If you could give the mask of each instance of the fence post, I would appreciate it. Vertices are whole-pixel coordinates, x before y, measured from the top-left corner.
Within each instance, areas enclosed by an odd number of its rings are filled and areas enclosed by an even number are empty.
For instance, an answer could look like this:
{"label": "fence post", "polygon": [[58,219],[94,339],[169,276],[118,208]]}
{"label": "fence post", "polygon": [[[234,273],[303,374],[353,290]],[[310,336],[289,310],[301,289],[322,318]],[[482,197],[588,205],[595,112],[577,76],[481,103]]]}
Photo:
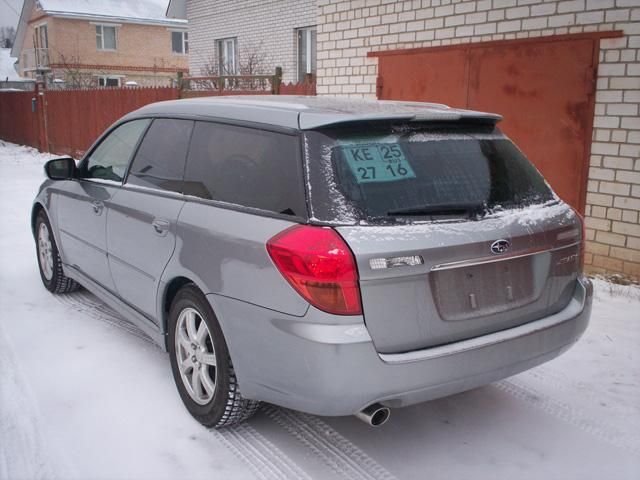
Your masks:
{"label": "fence post", "polygon": [[183,92],[184,85],[183,84],[184,80],[183,76],[183,72],[179,71],[178,73],[177,71],[177,81],[178,97],[179,99],[183,98],[182,92]]}
{"label": "fence post", "polygon": [[48,152],[46,125],[46,120],[44,88],[42,84],[36,81],[34,90],[35,102],[35,108],[37,135],[37,149],[41,152]]}
{"label": "fence post", "polygon": [[280,88],[282,81],[282,67],[276,67],[275,69],[275,73],[272,80],[272,94],[275,95],[279,95],[280,93]]}

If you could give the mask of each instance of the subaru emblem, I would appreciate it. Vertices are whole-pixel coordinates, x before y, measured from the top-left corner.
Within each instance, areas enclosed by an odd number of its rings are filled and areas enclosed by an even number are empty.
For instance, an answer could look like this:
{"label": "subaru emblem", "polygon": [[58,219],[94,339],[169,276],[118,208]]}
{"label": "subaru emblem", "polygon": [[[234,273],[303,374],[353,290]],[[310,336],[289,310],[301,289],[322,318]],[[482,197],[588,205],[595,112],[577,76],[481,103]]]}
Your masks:
{"label": "subaru emblem", "polygon": [[491,252],[494,254],[502,254],[508,251],[510,247],[510,242],[507,240],[503,239],[499,239],[492,243],[491,248]]}

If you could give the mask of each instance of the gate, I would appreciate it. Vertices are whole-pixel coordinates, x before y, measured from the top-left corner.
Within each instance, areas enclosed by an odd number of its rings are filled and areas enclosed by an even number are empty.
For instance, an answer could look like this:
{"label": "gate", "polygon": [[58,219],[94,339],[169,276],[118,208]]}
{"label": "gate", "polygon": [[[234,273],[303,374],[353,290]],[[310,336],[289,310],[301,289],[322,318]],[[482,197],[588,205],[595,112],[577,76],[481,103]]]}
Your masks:
{"label": "gate", "polygon": [[369,56],[379,56],[377,94],[380,99],[423,101],[442,103],[455,107],[499,113],[505,118],[499,127],[517,143],[550,183],[558,195],[579,211],[584,212],[594,110],[595,86],[600,38],[618,36],[621,32],[602,33],[544,37],[534,39],[478,43],[441,47],[383,52],[371,52]]}

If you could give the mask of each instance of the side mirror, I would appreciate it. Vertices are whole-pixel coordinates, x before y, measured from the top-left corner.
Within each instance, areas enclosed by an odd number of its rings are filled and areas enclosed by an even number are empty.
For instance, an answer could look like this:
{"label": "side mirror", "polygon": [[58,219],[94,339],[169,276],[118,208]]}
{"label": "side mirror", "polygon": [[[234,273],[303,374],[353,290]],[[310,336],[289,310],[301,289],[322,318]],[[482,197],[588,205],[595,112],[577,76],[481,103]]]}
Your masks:
{"label": "side mirror", "polygon": [[71,158],[60,158],[58,159],[52,159],[45,163],[44,168],[47,177],[52,180],[66,180],[75,178],[76,174],[76,162]]}

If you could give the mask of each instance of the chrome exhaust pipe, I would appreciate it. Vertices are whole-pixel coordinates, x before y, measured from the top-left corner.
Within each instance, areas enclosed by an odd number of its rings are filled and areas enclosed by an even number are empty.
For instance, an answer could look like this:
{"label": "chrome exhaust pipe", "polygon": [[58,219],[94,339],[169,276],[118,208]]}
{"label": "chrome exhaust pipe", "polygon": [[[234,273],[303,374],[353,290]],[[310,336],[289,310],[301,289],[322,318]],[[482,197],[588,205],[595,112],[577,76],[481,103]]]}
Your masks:
{"label": "chrome exhaust pipe", "polygon": [[390,409],[378,403],[375,403],[371,405],[356,413],[355,416],[359,419],[371,426],[376,427],[383,425],[389,419],[390,413]]}

